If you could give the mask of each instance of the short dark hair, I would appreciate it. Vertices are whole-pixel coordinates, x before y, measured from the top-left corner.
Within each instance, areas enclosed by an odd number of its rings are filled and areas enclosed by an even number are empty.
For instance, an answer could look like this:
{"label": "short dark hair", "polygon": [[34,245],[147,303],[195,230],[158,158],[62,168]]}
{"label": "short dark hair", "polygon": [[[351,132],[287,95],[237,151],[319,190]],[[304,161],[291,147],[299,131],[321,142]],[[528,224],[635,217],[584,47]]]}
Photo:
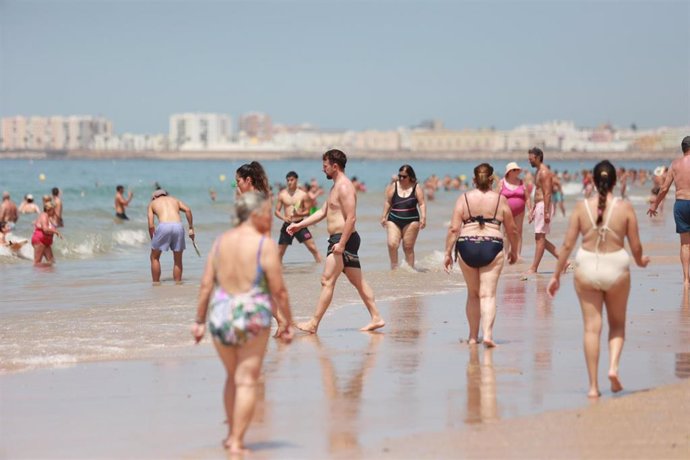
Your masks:
{"label": "short dark hair", "polygon": [[540,162],[543,162],[543,156],[544,156],[543,152],[540,148],[536,147],[532,147],[534,148],[529,149],[528,154],[530,154],[538,158],[539,158]]}
{"label": "short dark hair", "polygon": [[347,157],[345,153],[340,150],[336,149],[331,149],[323,154],[322,159],[328,161],[332,164],[337,164],[341,170],[344,170],[347,162]]}
{"label": "short dark hair", "polygon": [[54,196],[58,196],[60,192],[59,188],[58,187],[54,187],[53,189],[52,187],[52,195]]}
{"label": "short dark hair", "polygon": [[288,179],[292,177],[296,179],[298,179],[298,174],[294,171],[289,171],[286,175],[286,179]]}
{"label": "short dark hair", "polygon": [[122,185],[117,185],[116,187],[116,191],[119,192],[123,192],[124,190],[124,186]]}
{"label": "short dark hair", "polygon": [[690,136],[685,136],[687,137],[684,137],[681,143],[681,148],[683,153],[690,151]]}

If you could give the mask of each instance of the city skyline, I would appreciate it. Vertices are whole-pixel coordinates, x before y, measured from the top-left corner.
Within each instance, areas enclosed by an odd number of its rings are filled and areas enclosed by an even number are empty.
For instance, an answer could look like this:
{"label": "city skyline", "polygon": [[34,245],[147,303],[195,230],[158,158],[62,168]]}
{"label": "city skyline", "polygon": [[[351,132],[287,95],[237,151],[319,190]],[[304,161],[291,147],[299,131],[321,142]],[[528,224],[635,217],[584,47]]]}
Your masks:
{"label": "city skyline", "polygon": [[212,2],[22,2],[5,0],[0,7],[0,116],[91,113],[111,119],[118,132],[166,132],[170,113],[193,112],[230,113],[235,120],[242,113],[257,111],[270,114],[275,123],[296,124],[308,122],[327,130],[389,129],[413,125],[426,118],[441,118],[450,129],[507,128],[555,119],[572,120],[579,126],[596,126],[607,121],[616,126],[678,126],[690,124],[690,31],[690,3],[682,2],[463,2]]}

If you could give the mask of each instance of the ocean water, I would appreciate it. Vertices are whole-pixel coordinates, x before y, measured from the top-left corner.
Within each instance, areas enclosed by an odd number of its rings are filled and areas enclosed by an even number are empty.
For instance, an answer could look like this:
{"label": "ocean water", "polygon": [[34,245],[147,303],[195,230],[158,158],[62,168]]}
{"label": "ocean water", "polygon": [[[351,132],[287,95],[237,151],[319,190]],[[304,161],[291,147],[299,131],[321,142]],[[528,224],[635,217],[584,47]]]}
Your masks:
{"label": "ocean water", "polygon": [[[55,185],[62,190],[64,206],[64,240],[56,239],[53,249],[58,263],[50,268],[34,268],[31,263],[31,247],[25,247],[22,259],[0,251],[0,329],[3,339],[0,344],[0,373],[98,360],[137,358],[163,349],[187,346],[190,338],[185,328],[194,316],[198,286],[206,255],[215,237],[229,227],[234,195],[234,171],[244,162],[220,161],[2,160],[0,164],[0,189],[10,191],[17,204],[25,193],[32,193],[38,200]],[[416,248],[418,273],[406,267],[391,273],[386,246],[386,235],[379,223],[382,210],[384,186],[404,161],[372,161],[356,160],[348,162],[347,173],[366,183],[368,191],[359,195],[357,229],[362,236],[361,257],[365,276],[374,289],[378,300],[390,300],[462,289],[462,279],[445,275],[441,266],[447,224],[459,192],[438,192],[434,201],[428,203],[428,226],[419,235]],[[183,286],[172,283],[172,254],[162,255],[162,287],[151,287],[146,209],[156,182],[192,207],[201,259],[191,250],[185,251]],[[308,250],[295,242],[285,255],[285,275],[296,319],[310,315],[318,295],[321,266],[313,263]],[[288,170],[296,170],[303,182],[315,178],[327,189],[330,185],[322,173],[320,157],[310,161],[271,161],[263,162],[271,183],[282,182]],[[420,180],[432,174],[471,176],[475,161],[421,161],[411,161]],[[114,220],[113,199],[118,183],[136,194],[127,212],[131,220],[124,223]],[[332,311],[359,302],[356,291],[342,281],[336,290]],[[641,216],[644,212],[649,187],[630,186],[629,195]],[[13,234],[30,240],[34,216],[23,215]],[[327,237],[324,222],[312,227],[320,252],[325,253]],[[594,162],[552,162],[553,170],[592,168]],[[567,207],[571,207],[580,194],[580,184],[565,184]],[[567,221],[560,217],[555,223],[553,240],[559,245]],[[659,164],[655,162],[631,162],[625,167],[651,170]],[[523,256],[530,260],[533,248],[527,226]],[[666,236],[673,231],[667,220],[657,224]],[[646,238],[654,240],[655,228],[649,227]],[[219,195],[214,203],[209,197],[209,188]],[[504,171],[505,161],[494,164],[497,171]],[[275,221],[272,234],[277,237],[280,225]]]}

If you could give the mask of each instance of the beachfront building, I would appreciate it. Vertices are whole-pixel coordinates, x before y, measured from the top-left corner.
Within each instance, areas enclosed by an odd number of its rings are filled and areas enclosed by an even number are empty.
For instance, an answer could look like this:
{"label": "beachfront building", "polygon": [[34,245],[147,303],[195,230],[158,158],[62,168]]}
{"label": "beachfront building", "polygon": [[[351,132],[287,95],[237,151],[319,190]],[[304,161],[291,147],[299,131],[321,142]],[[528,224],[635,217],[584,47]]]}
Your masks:
{"label": "beachfront building", "polygon": [[350,149],[354,151],[367,152],[396,152],[400,150],[401,138],[399,131],[387,131],[367,130],[353,133],[352,142]]}
{"label": "beachfront building", "polygon": [[28,117],[17,116],[1,118],[0,123],[0,131],[2,139],[2,148],[6,150],[84,150],[90,148],[96,136],[103,135],[112,135],[112,122],[102,117],[86,116],[56,116],[46,117],[34,116]]}
{"label": "beachfront building", "polygon": [[221,148],[229,143],[232,133],[230,116],[225,114],[207,113],[182,113],[170,115],[169,124],[169,145],[171,149],[178,150],[194,151],[213,150]]}
{"label": "beachfront building", "polygon": [[163,134],[157,134],[153,135],[143,134],[124,133],[120,135],[100,135],[95,138],[91,148],[100,151],[164,151],[168,150],[168,136]]}
{"label": "beachfront building", "polygon": [[432,130],[420,129],[415,129],[409,132],[410,151],[424,153],[424,152],[445,153],[468,152],[494,151],[500,138],[500,133],[492,129],[454,131],[445,129]]}
{"label": "beachfront building", "polygon": [[254,143],[270,141],[273,137],[273,130],[272,121],[270,115],[260,112],[251,112],[241,115],[239,118],[239,130],[242,135],[247,137],[250,141]]}

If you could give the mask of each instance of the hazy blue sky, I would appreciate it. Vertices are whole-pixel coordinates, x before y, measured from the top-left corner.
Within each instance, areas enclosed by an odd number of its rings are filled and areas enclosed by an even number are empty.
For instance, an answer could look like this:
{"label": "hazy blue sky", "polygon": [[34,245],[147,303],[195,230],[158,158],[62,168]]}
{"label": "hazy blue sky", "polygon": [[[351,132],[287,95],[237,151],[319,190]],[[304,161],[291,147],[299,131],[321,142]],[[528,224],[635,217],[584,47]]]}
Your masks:
{"label": "hazy blue sky", "polygon": [[623,127],[635,122],[641,127],[690,124],[690,1],[500,1],[478,2],[412,1],[215,1],[34,1],[0,0],[0,115],[100,114],[113,120],[116,132],[167,132],[171,112],[204,111],[229,113],[235,121],[239,113],[255,110],[269,112],[277,123],[311,122],[324,128],[387,129],[414,124],[423,118],[442,118],[449,128],[509,127],[561,118],[588,127],[607,121]]}

